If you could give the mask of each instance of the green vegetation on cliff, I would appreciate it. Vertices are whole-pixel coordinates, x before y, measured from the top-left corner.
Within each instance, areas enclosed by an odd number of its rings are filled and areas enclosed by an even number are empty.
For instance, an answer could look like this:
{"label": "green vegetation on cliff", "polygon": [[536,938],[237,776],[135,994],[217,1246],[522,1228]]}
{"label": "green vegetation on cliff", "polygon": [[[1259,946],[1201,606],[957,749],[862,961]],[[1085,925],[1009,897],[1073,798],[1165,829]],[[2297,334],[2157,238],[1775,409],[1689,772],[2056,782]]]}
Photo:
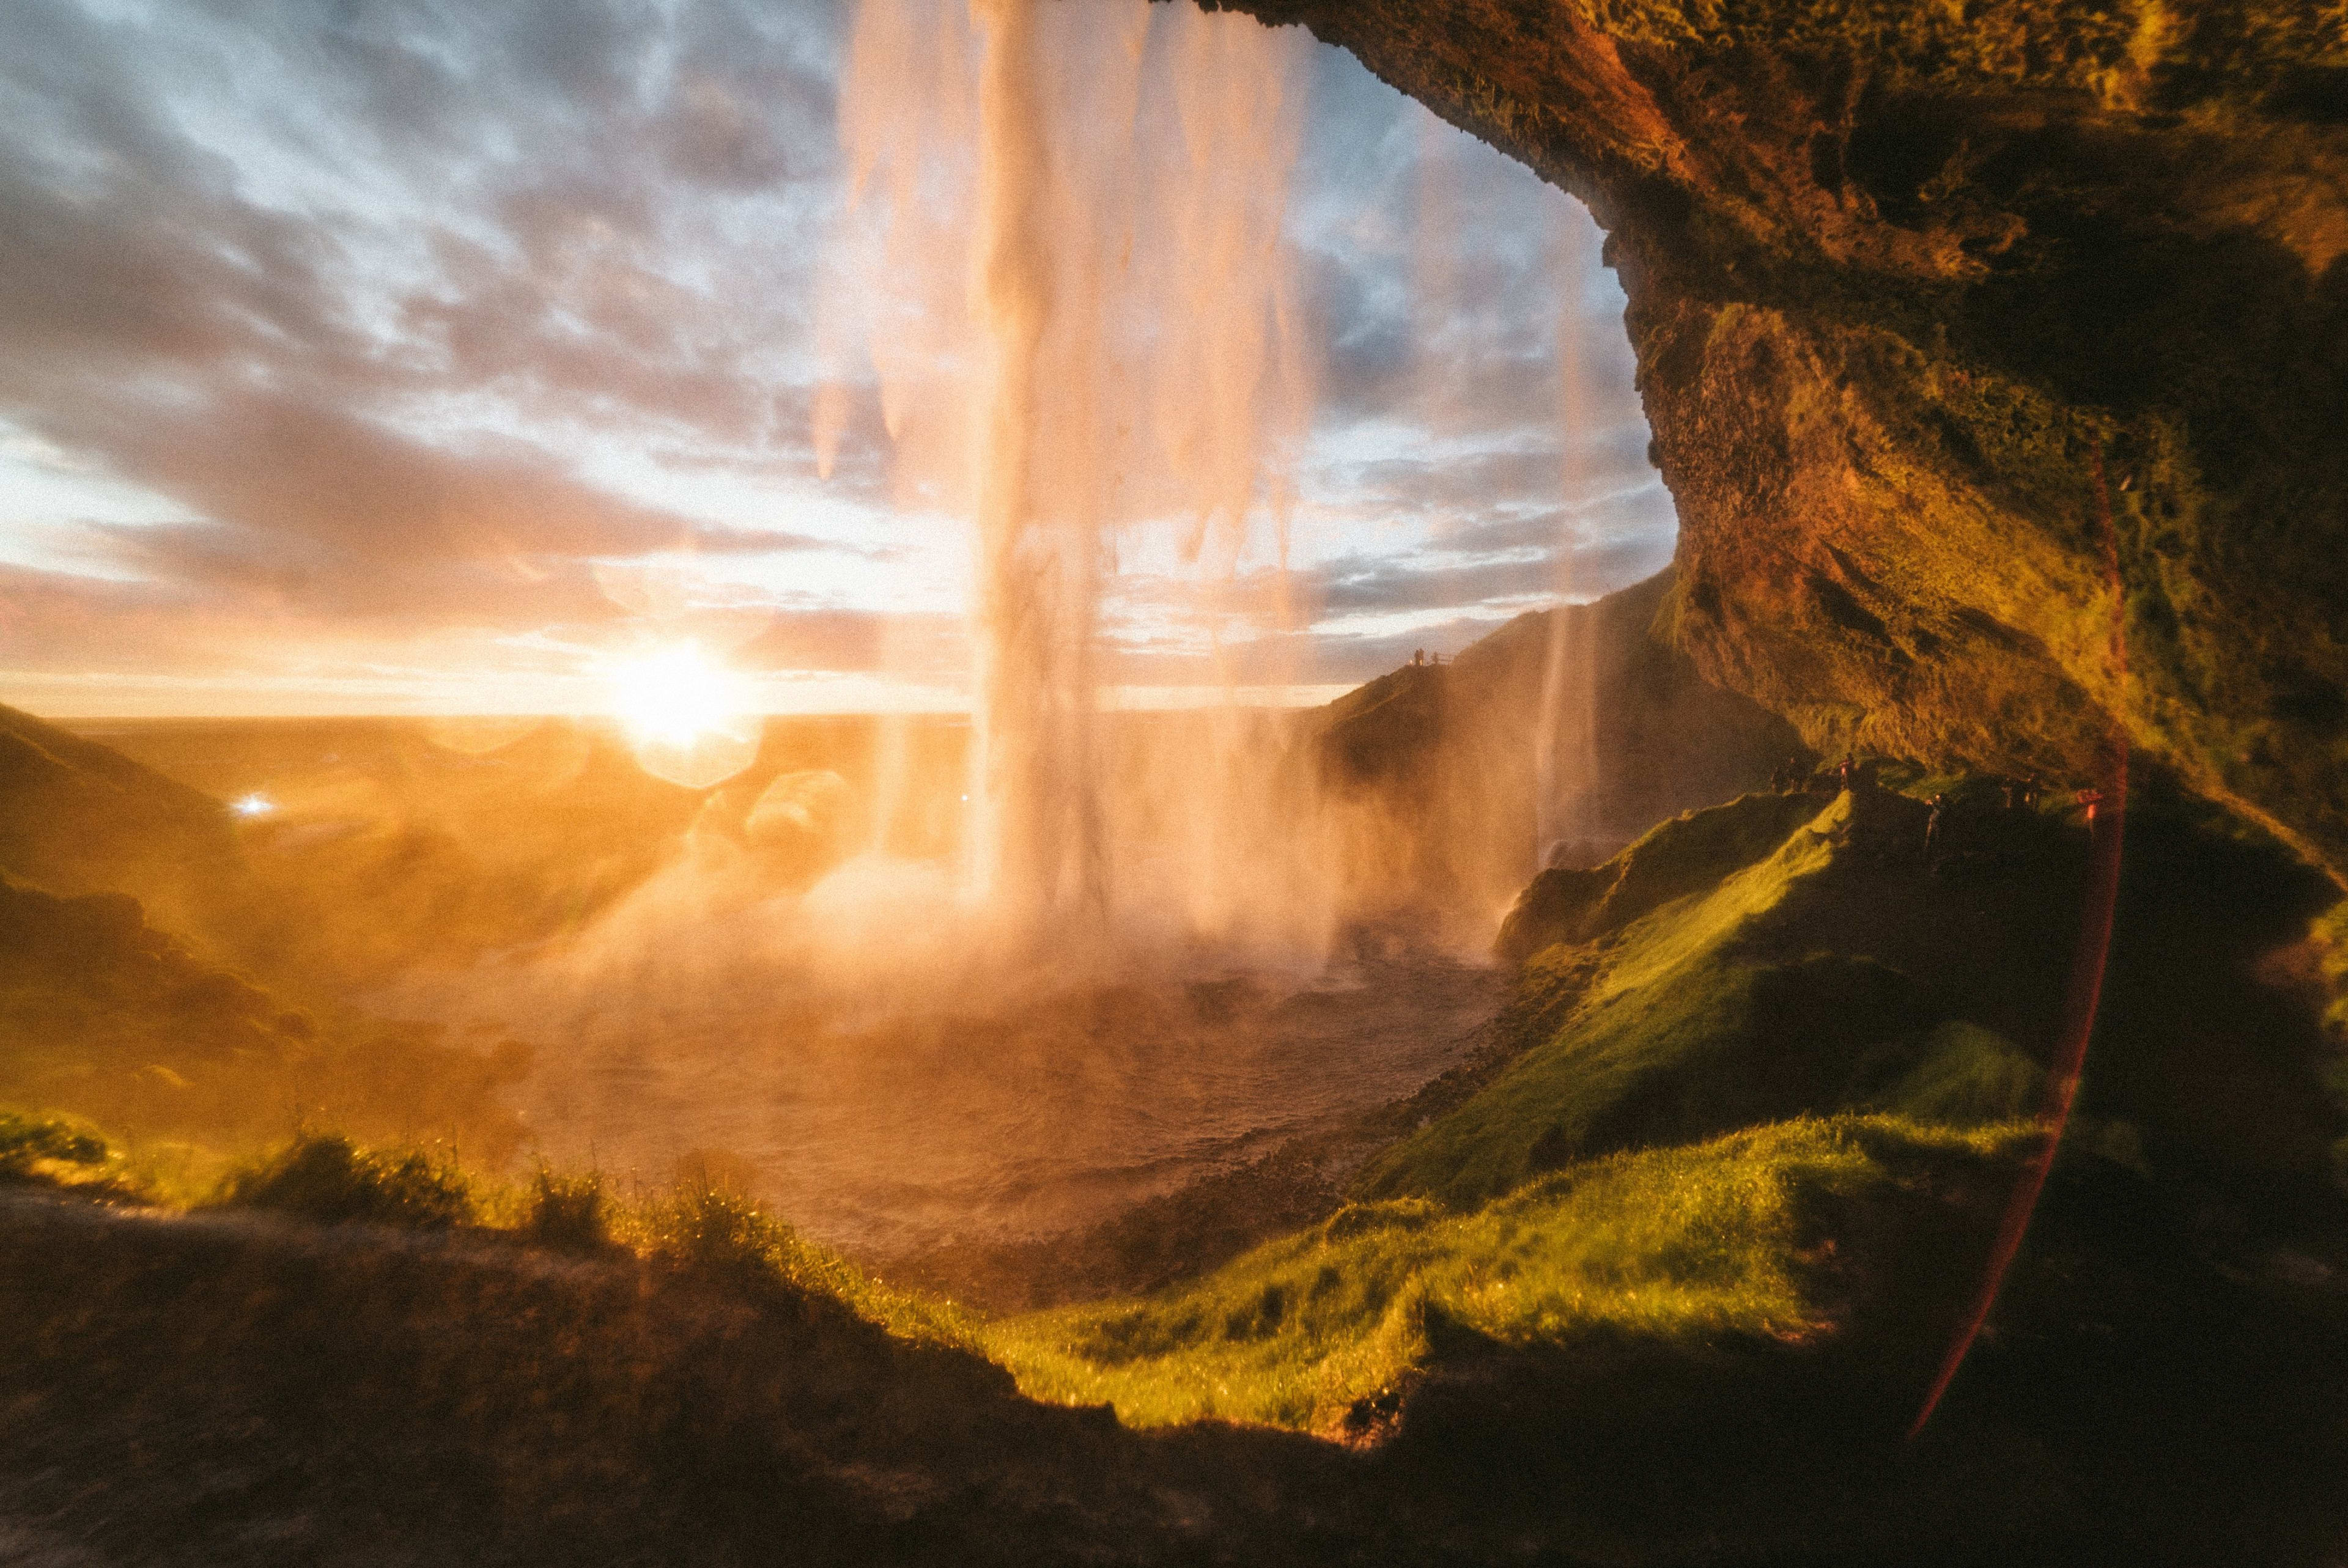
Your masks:
{"label": "green vegetation on cliff", "polygon": [[[1509,1066],[1481,1095],[1388,1151],[1364,1173],[1363,1190],[1380,1196],[1421,1194],[1456,1204],[1480,1201],[1588,1152],[1705,1135],[1812,1111],[1874,1104],[1905,1110],[1898,1085],[1928,1060],[1972,1048],[2021,1064],[2011,1077],[2026,1081],[2028,1060],[1982,1022],[1943,1018],[1914,977],[1861,945],[1855,951],[1810,949],[1822,914],[1840,925],[1866,903],[1889,932],[1941,900],[1921,866],[1922,825],[1913,803],[1891,795],[1842,794],[1828,804],[1809,795],[1759,795],[1665,824],[1598,873],[1549,873],[1527,893],[1527,907],[1560,883],[1608,884],[1583,909],[1549,908],[1555,936],[1603,940],[1605,959],[1569,1023]],[[2012,1117],[2034,1107],[2001,1099],[1974,1112],[1972,1120]],[[1979,998],[2007,1016],[2014,997]],[[1519,943],[1540,940],[1521,930],[1531,909],[1519,907]]]}
{"label": "green vegetation on cliff", "polygon": [[[1884,1358],[1870,1377],[1922,1380],[1972,1279],[2035,1123],[2078,929],[2087,836],[2066,805],[2011,806],[1995,781],[1881,771],[1951,802],[1928,854],[1924,801],[1869,784],[1835,794],[1753,795],[1663,824],[1602,867],[1545,872],[1526,892],[1503,939],[1522,956],[1520,1010],[1544,1022],[1480,1089],[1377,1154],[1354,1176],[1354,1203],[1323,1224],[1147,1299],[1070,1307],[993,1325],[983,1342],[1039,1398],[1108,1404],[1144,1425],[1213,1417],[1359,1433],[1375,1432],[1413,1389],[1498,1354],[1604,1361],[1635,1345],[1643,1365],[1746,1355],[1764,1344]],[[2341,1060],[2295,983],[2261,980],[2249,955],[2288,944],[2324,886],[2275,845],[2152,782],[2139,807],[2106,1012],[2067,1160],[2141,1194],[2156,1171],[2266,1202],[2282,1183],[2327,1213],[2325,1154],[2348,1125],[2348,1102],[2326,1102],[2322,1077]],[[2177,1093],[2178,1052],[2199,1052],[2200,1098]]]}
{"label": "green vegetation on cliff", "polygon": [[[1073,1403],[1110,1402],[1128,1423],[1153,1425],[1211,1418],[1334,1430],[1373,1424],[1431,1366],[1478,1345],[1556,1352],[1591,1342],[1644,1340],[1691,1356],[1745,1341],[1797,1343],[1834,1330],[1839,1287],[1827,1210],[1870,1207],[1885,1221],[1923,1167],[1942,1185],[2000,1191],[2013,1157],[2034,1134],[2027,1123],[1958,1132],[1882,1116],[1781,1121],[1704,1143],[1585,1162],[1514,1187],[1504,1197],[1459,1212],[1415,1197],[1352,1204],[1311,1231],[1260,1248],[1200,1281],[1142,1302],[1079,1306],[1008,1321],[988,1330],[983,1341],[1032,1396]],[[1903,1257],[1900,1266],[1948,1268],[1962,1278],[1967,1259]]]}

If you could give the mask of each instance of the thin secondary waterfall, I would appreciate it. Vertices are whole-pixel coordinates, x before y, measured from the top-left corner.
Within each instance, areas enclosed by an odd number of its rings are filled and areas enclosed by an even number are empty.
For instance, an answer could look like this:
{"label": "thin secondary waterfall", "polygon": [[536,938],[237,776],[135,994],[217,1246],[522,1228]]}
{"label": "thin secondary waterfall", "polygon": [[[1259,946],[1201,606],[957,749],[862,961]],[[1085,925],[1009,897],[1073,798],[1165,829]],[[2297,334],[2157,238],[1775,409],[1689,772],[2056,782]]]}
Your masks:
{"label": "thin secondary waterfall", "polygon": [[1562,214],[1552,220],[1551,239],[1561,296],[1556,334],[1563,503],[1554,556],[1554,585],[1534,743],[1536,865],[1585,864],[1598,853],[1603,825],[1597,820],[1597,630],[1587,585],[1579,580],[1576,555],[1583,540],[1580,508],[1588,487],[1583,449],[1593,405],[1581,351],[1578,292],[1589,271],[1587,224]]}

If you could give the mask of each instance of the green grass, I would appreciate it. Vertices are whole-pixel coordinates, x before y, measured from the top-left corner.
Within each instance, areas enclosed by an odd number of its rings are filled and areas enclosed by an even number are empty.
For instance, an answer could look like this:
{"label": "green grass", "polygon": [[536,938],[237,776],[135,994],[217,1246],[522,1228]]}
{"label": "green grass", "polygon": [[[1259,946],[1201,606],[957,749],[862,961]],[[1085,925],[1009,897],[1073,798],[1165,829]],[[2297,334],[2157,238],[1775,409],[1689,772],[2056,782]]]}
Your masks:
{"label": "green grass", "polygon": [[1519,990],[1568,968],[1586,977],[1570,1002],[1542,1020],[1542,1033],[1478,1093],[1366,1162],[1354,1187],[1360,1198],[1426,1197],[1457,1208],[1477,1205],[1575,1160],[1616,1150],[1683,1144],[1798,1115],[1875,1110],[1962,1126],[2003,1121],[2034,1111],[2044,1082],[2038,1061],[2055,1027],[2071,939],[2079,834],[2036,812],[2003,811],[1993,781],[1952,777],[1936,782],[1970,804],[1953,815],[1936,866],[1923,856],[1924,805],[1897,793],[1866,789],[1831,798],[1754,795],[1663,825],[1597,873],[1611,887],[1571,938],[1532,952]]}
{"label": "green grass", "polygon": [[54,1109],[26,1110],[0,1106],[0,1183],[50,1187],[111,1202],[188,1204],[212,1190],[220,1164],[211,1153],[178,1143],[125,1143],[87,1119]]}
{"label": "green grass", "polygon": [[1219,1418],[1330,1432],[1388,1408],[1425,1368],[1483,1344],[1573,1354],[1574,1345],[1635,1340],[1675,1350],[1832,1336],[1838,1287],[1817,1268],[1819,1217],[1836,1205],[1890,1199],[1917,1174],[2017,1150],[2034,1132],[2042,1068],[1993,1028],[1934,1014],[1908,974],[1831,942],[1838,923],[1890,924],[1931,885],[1911,846],[1913,803],[1850,793],[1831,800],[1759,794],[1663,824],[1590,879],[1604,887],[1581,918],[1581,938],[1532,950],[1519,988],[1532,996],[1573,973],[1578,1001],[1489,1085],[1365,1166],[1356,1203],[1314,1230],[1263,1246],[1203,1280],[1139,1302],[1081,1305],[988,1326],[983,1342],[1035,1398],[1115,1407],[1134,1426]]}
{"label": "green grass", "polygon": [[1977,1158],[2013,1150],[2033,1134],[2026,1123],[1971,1130],[1931,1128],[1900,1118],[1844,1116],[1755,1127],[1704,1144],[1611,1156],[1552,1173],[1464,1214],[1416,1197],[1350,1205],[1313,1230],[1262,1246],[1202,1280],[1143,1301],[1086,1305],[1008,1320],[988,1327],[983,1343],[1034,1398],[1074,1403],[1110,1403],[1128,1424],[1151,1426],[1210,1418],[1328,1431],[1359,1409],[1390,1399],[1451,1346],[1488,1341],[1516,1348],[1566,1347],[1589,1335],[1625,1335],[1694,1347],[1738,1339],[1809,1340],[1835,1327],[1804,1259],[1806,1217],[1821,1196],[1863,1201],[1895,1185],[1891,1159]]}
{"label": "green grass", "polygon": [[[1366,1168],[1358,1185],[1366,1196],[1426,1195],[1458,1205],[1488,1200],[1581,1149],[1610,1112],[1622,1107],[1657,1075],[1744,1040],[1772,968],[1738,954],[1737,939],[1798,887],[1833,865],[1836,843],[1849,828],[1853,804],[1847,794],[1820,808],[1789,814],[1803,825],[1780,834],[1776,848],[1723,878],[1715,870],[1709,889],[1662,899],[1622,929],[1578,1010],[1551,1039],[1527,1052],[1474,1100],[1386,1152]],[[1752,856],[1748,818],[1776,827],[1787,815],[1779,797],[1757,796],[1660,828],[1626,853],[1625,882],[1643,859],[1664,863],[1642,879],[1653,886],[1702,886],[1698,873],[1705,859],[1735,866]],[[1796,983],[1821,977],[1797,966]]]}
{"label": "green grass", "polygon": [[304,1133],[271,1159],[234,1173],[220,1199],[224,1205],[283,1212],[325,1225],[361,1223],[422,1230],[445,1230],[472,1223],[478,1211],[473,1184],[446,1151],[420,1149],[366,1150],[338,1133]]}
{"label": "green grass", "polygon": [[557,1171],[541,1160],[535,1165],[526,1202],[528,1206],[516,1228],[530,1243],[551,1250],[585,1254],[598,1253],[613,1247],[610,1204],[601,1173],[566,1173]]}
{"label": "green grass", "polygon": [[1720,805],[1684,813],[1653,828],[1606,865],[1591,869],[1553,869],[1541,872],[1521,896],[1502,928],[1498,947],[1505,957],[1524,959],[1554,944],[1587,942],[1616,933],[1645,915],[1684,897],[1715,889],[1725,876],[1773,855],[1795,828],[1835,809],[1811,794],[1758,793]]}
{"label": "green grass", "polygon": [[561,1172],[541,1162],[521,1183],[467,1171],[447,1146],[370,1145],[338,1132],[304,1131],[272,1152],[240,1163],[217,1151],[180,1144],[125,1145],[78,1116],[0,1108],[0,1179],[170,1208],[245,1209],[283,1214],[324,1225],[359,1225],[431,1232],[463,1231],[549,1251],[641,1259],[765,1303],[826,1299],[900,1339],[920,1344],[974,1348],[978,1319],[950,1300],[891,1286],[803,1235],[758,1201],[703,1180],[652,1193],[616,1194],[600,1172]]}
{"label": "green grass", "polygon": [[617,1210],[610,1224],[614,1239],[643,1255],[757,1298],[781,1295],[836,1301],[849,1311],[899,1338],[919,1343],[967,1347],[973,1343],[975,1318],[950,1301],[891,1286],[803,1235],[756,1200],[714,1185],[699,1184],[651,1197]]}
{"label": "green grass", "polygon": [[1996,1032],[1962,1020],[1946,1020],[1928,1036],[1924,1053],[1906,1073],[1872,1101],[1883,1110],[1921,1121],[1957,1126],[1978,1125],[2019,1119],[2035,1112],[2045,1092],[2046,1071]]}
{"label": "green grass", "polygon": [[798,1232],[757,1200],[704,1181],[621,1199],[598,1173],[567,1173],[541,1164],[520,1185],[471,1175],[443,1148],[365,1147],[338,1133],[309,1132],[266,1159],[230,1174],[212,1201],[219,1205],[286,1212],[324,1225],[361,1224],[424,1230],[474,1229],[549,1251],[632,1255],[764,1302],[829,1300],[901,1338],[922,1343],[966,1345],[972,1338],[972,1321],[954,1304],[889,1286]]}
{"label": "green grass", "polygon": [[77,1119],[56,1115],[33,1115],[0,1110],[0,1180],[74,1182],[93,1170],[103,1168],[112,1160],[114,1153],[101,1133]]}

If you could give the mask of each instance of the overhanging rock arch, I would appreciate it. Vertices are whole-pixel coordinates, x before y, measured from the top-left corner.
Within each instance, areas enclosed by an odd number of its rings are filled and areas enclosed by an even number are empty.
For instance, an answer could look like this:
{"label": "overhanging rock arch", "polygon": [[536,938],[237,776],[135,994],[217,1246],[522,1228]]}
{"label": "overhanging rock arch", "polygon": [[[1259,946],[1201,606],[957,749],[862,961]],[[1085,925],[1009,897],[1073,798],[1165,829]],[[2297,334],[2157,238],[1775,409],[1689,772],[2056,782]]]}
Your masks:
{"label": "overhanging rock arch", "polygon": [[1669,631],[1711,678],[1787,714],[1822,752],[1855,745],[2058,778],[2081,777],[2118,732],[2196,788],[2266,825],[2341,881],[2348,873],[2348,11],[2335,5],[2090,6],[2073,0],[1718,5],[1680,0],[1200,0],[1313,31],[1435,111],[1586,200],[1609,233],[1659,463],[1683,522]]}

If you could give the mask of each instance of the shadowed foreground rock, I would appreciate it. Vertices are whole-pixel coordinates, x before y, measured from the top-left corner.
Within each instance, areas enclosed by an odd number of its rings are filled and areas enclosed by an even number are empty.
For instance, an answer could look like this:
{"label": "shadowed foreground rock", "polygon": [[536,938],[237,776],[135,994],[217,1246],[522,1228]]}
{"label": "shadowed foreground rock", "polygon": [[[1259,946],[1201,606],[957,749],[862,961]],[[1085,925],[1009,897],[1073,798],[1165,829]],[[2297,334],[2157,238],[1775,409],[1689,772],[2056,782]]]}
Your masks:
{"label": "shadowed foreground rock", "polygon": [[2091,1161],[2062,1178],[1999,1327],[1922,1445],[1897,1439],[1962,1277],[1891,1264],[1951,1244],[1972,1252],[1997,1192],[1921,1178],[1890,1211],[1817,1216],[1849,1287],[1849,1329],[1821,1346],[1593,1340],[1528,1356],[1430,1320],[1440,1363],[1365,1452],[1290,1434],[1210,1425],[1134,1434],[1099,1412],[1034,1405],[975,1357],[895,1341],[823,1300],[774,1289],[748,1296],[631,1260],[572,1260],[475,1237],[127,1212],[20,1191],[0,1203],[0,1559],[86,1564],[880,1563],[2103,1563],[2106,1561],[2318,1563],[2343,1543],[2343,1327],[2192,1264],[2169,1222],[2125,1173]]}

